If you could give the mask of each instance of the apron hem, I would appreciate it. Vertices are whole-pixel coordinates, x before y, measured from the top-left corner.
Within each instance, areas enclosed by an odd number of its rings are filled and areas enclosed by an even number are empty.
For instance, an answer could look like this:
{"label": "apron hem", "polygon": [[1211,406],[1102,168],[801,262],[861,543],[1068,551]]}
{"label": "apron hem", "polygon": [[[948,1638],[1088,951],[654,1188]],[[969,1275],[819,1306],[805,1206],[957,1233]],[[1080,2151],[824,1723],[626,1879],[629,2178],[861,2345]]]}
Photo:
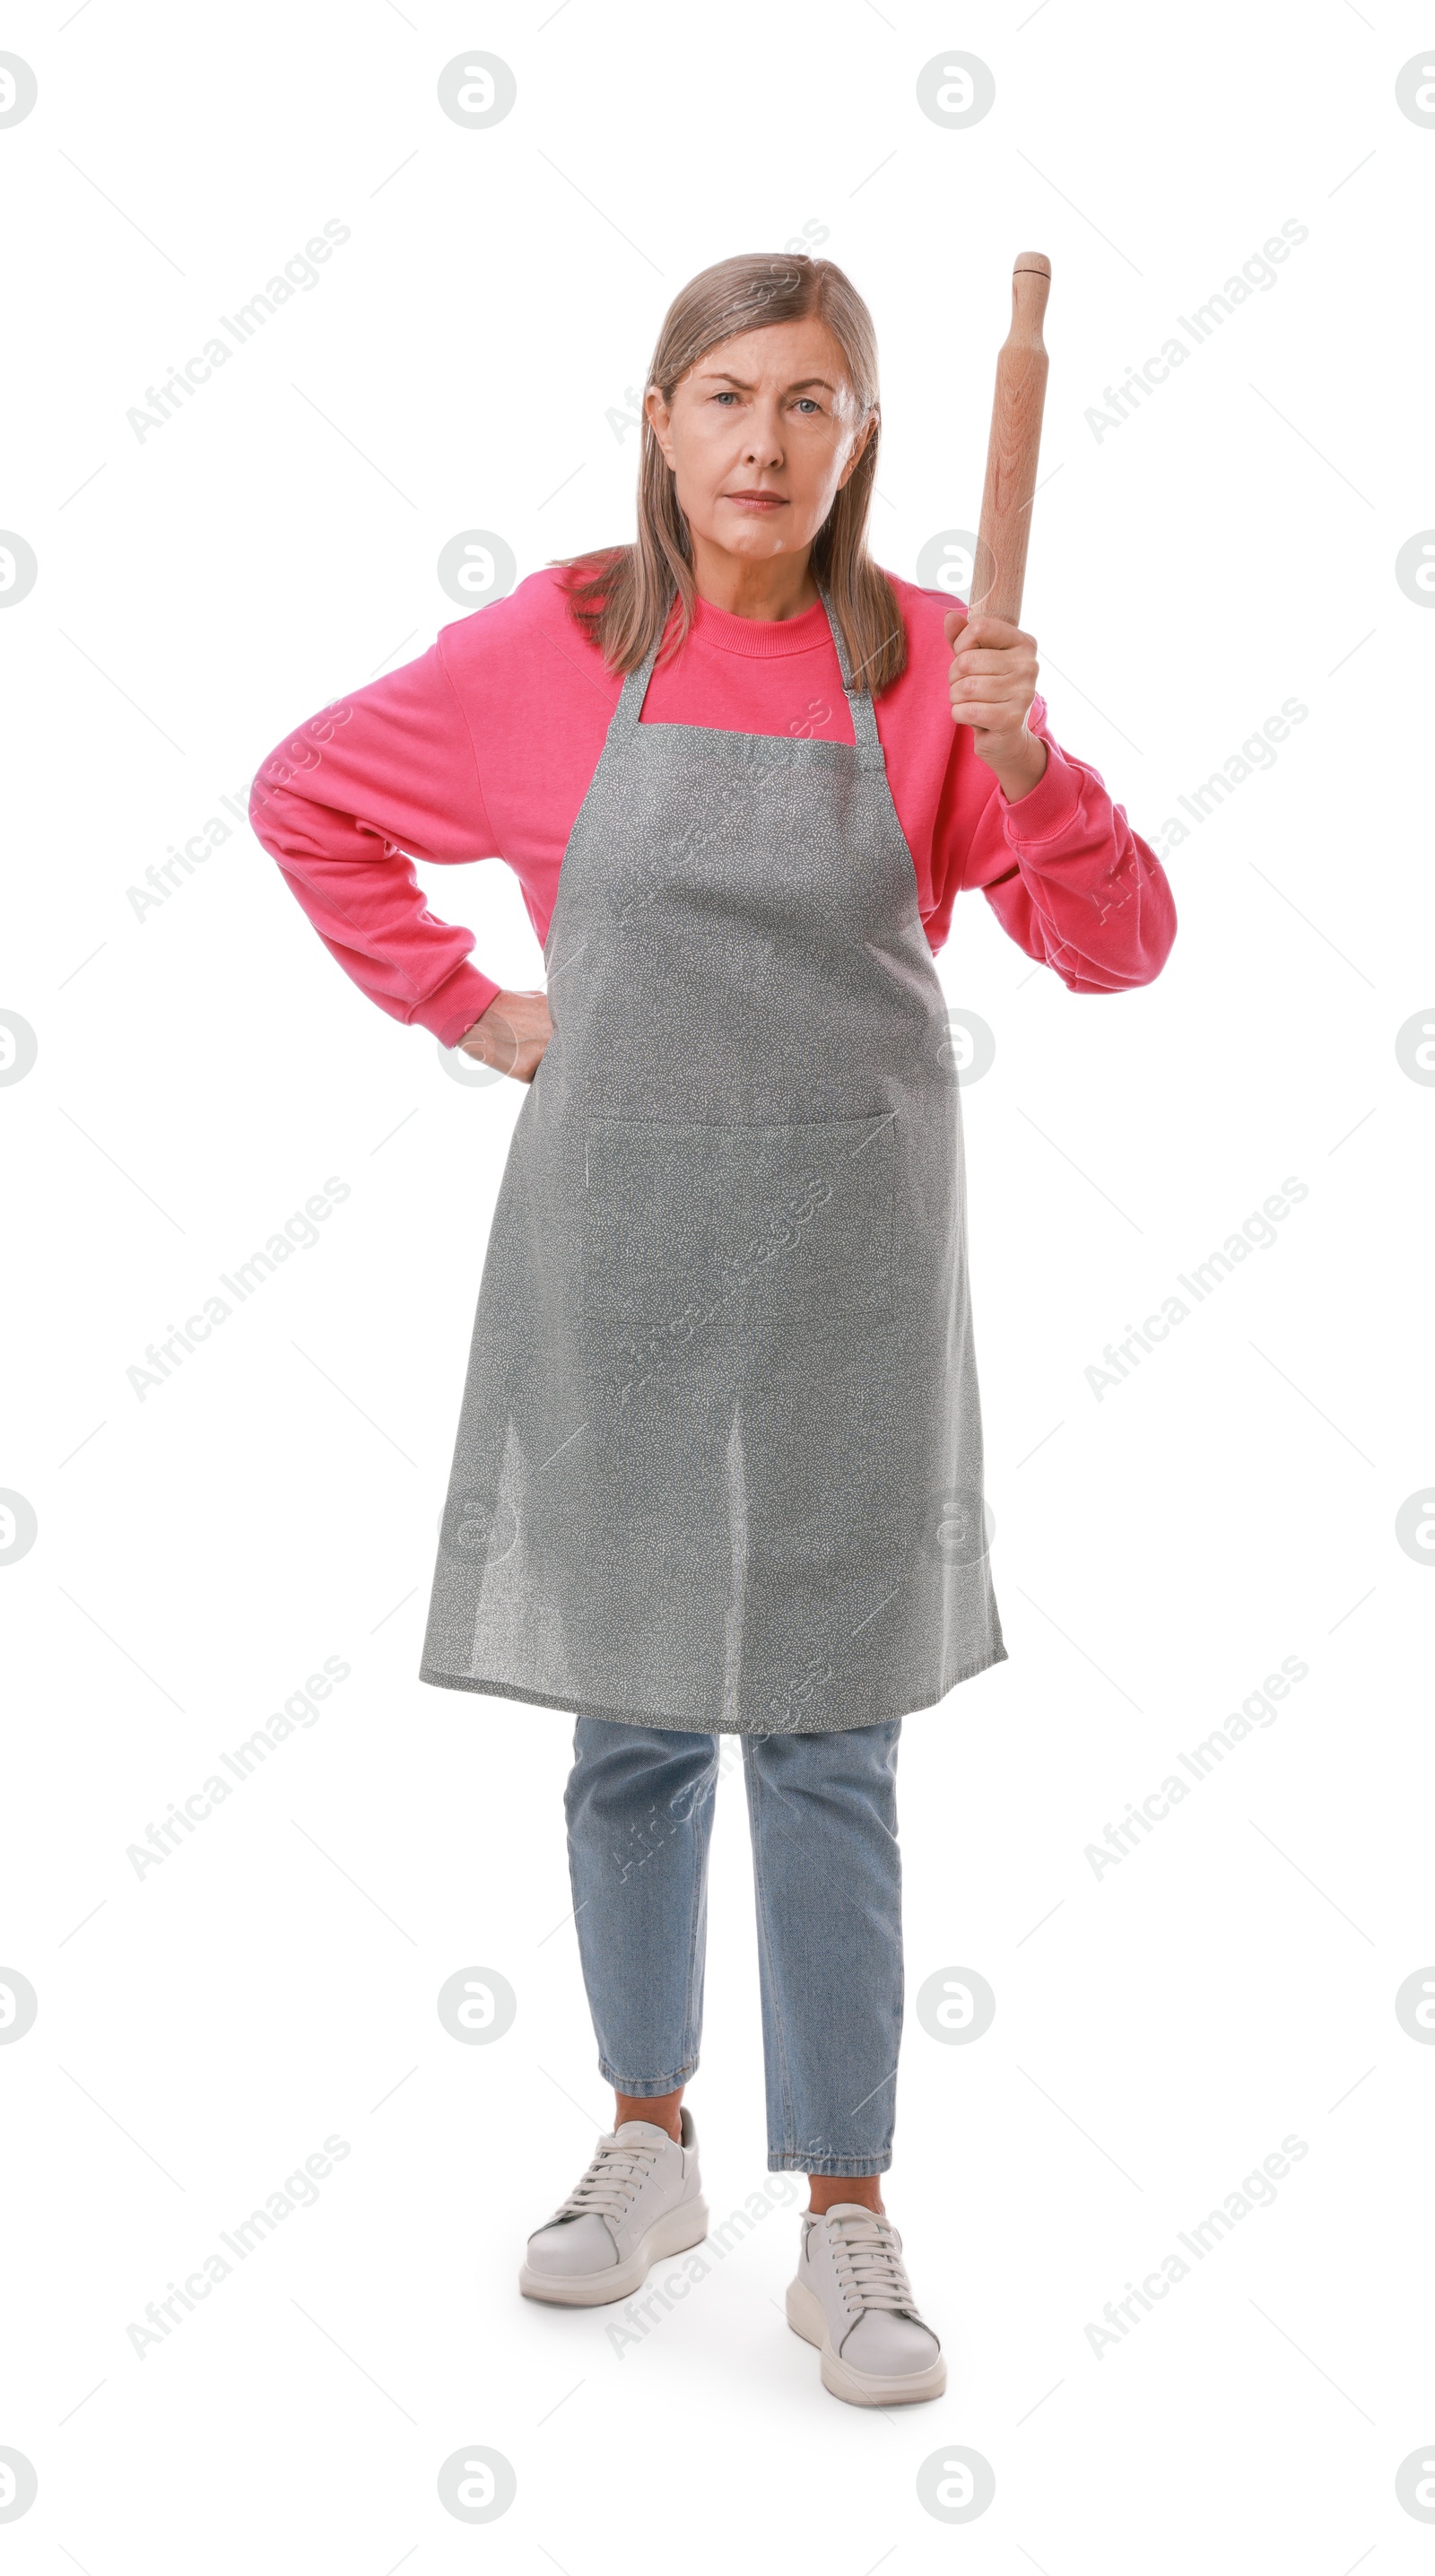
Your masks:
{"label": "apron hem", "polygon": [[623,1711],[570,1700],[560,1704],[547,1695],[509,1682],[440,1673],[422,1666],[417,1677],[428,1686],[487,1695],[551,1709],[558,1714],[666,1731],[753,1735],[848,1732],[865,1725],[888,1723],[939,1706],[956,1686],[1009,1658],[1006,1646],[1001,1642],[978,1659],[956,1669],[935,1699],[922,1698],[882,1712],[877,1716],[856,1718],[847,1725],[829,1725],[813,1729],[742,1726],[714,1718],[697,1722],[645,1712]]}

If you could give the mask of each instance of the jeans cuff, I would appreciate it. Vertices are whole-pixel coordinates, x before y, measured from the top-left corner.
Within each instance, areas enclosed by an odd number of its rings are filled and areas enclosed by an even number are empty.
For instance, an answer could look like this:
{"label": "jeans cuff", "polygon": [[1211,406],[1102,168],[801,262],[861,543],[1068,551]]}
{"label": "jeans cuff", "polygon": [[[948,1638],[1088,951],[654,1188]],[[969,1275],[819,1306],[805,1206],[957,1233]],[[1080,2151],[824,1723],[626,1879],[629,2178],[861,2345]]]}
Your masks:
{"label": "jeans cuff", "polygon": [[696,2057],[673,2073],[655,2077],[627,2077],[619,2072],[600,2054],[599,2070],[604,2079],[616,2091],[630,2098],[648,2098],[661,2097],[685,2085],[696,2071],[699,2061]]}
{"label": "jeans cuff", "polygon": [[847,2176],[856,2178],[888,2171],[892,2162],[892,2150],[874,2151],[864,2156],[839,2157],[815,2146],[812,2150],[769,2150],[766,2167],[770,2171],[791,2171],[822,2176]]}

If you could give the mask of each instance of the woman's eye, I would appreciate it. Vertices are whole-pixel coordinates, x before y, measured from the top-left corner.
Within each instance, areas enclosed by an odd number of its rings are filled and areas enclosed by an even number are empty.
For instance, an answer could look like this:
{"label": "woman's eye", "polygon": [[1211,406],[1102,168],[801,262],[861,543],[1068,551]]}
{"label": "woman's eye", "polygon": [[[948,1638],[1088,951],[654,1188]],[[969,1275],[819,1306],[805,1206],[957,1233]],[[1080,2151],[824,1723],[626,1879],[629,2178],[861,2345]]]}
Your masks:
{"label": "woman's eye", "polygon": [[815,414],[820,408],[815,398],[803,397],[798,400],[798,408]]}
{"label": "woman's eye", "polygon": [[724,404],[735,402],[738,398],[735,392],[731,390],[720,391],[714,398],[716,402]]}

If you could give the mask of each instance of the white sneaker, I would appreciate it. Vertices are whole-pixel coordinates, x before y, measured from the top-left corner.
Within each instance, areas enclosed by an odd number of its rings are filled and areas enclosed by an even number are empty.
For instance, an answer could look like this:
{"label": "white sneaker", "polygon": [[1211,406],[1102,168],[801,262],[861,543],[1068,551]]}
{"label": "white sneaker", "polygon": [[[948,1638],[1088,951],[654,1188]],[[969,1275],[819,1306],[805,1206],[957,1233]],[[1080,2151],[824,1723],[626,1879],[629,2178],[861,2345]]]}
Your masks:
{"label": "white sneaker", "polygon": [[921,2320],[901,2256],[901,2239],[889,2220],[859,2204],[837,2203],[823,2217],[804,2212],[798,2274],[787,2290],[786,2313],[791,2328],[820,2349],[822,2384],[836,2397],[858,2405],[886,2405],[937,2398],[946,2387],[946,2367],[936,2335]]}
{"label": "white sneaker", "polygon": [[689,2110],[680,2109],[681,2143],[656,2124],[634,2119],[603,2135],[588,2169],[552,2219],[530,2237],[518,2284],[525,2297],[583,2307],[627,2298],[640,2286],[653,2262],[692,2248],[708,2234],[708,2210],[702,2197],[695,2127]]}

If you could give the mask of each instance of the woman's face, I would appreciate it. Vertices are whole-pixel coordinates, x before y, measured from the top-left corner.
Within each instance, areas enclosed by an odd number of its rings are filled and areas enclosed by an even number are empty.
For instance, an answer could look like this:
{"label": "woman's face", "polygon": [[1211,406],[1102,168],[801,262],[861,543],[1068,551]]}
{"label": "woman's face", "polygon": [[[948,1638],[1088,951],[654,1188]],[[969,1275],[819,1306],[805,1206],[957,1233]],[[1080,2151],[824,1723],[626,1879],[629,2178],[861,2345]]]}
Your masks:
{"label": "woman's face", "polygon": [[809,548],[871,435],[875,415],[859,416],[838,345],[824,323],[808,318],[750,330],[713,347],[679,382],[669,408],[655,388],[646,396],[646,409],[665,457],[675,473],[676,497],[696,536],[741,558],[764,559]]}

